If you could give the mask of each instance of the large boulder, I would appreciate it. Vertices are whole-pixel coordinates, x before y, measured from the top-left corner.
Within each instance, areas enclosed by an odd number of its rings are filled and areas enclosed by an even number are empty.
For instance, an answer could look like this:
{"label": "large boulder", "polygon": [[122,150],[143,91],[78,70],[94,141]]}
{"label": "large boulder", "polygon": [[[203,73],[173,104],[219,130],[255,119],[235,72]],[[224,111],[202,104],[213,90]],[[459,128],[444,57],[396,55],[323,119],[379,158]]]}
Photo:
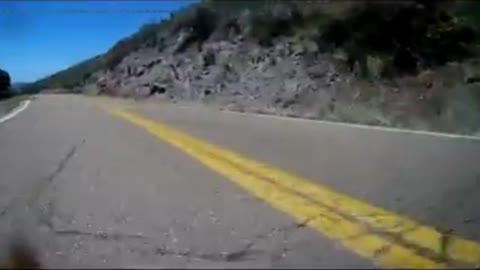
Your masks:
{"label": "large boulder", "polygon": [[165,94],[167,90],[166,91],[167,87],[165,84],[157,83],[159,82],[154,82],[149,88],[149,96],[151,96],[157,94]]}

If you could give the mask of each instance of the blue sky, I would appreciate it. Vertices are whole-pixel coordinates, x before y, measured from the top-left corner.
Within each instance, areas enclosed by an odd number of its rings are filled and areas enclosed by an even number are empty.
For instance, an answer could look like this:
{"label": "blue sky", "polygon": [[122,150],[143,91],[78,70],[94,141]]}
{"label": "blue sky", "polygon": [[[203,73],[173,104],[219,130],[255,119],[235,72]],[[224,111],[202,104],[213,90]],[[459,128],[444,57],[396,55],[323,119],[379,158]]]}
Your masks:
{"label": "blue sky", "polygon": [[[41,78],[93,56],[105,52],[117,41],[135,32],[142,24],[163,18],[170,14],[159,12],[163,10],[175,10],[192,2],[193,1],[22,1],[18,2],[10,1],[1,1],[0,6],[0,68],[7,70],[10,74],[13,82],[28,82]],[[70,10],[81,10],[85,12],[74,12]]]}

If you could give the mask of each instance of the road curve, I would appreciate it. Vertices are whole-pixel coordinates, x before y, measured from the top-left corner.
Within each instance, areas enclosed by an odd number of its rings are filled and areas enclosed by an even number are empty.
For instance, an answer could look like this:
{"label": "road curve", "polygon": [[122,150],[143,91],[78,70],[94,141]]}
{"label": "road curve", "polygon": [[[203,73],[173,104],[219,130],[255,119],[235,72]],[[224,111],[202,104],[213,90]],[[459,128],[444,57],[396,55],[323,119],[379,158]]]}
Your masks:
{"label": "road curve", "polygon": [[[47,267],[276,267],[348,267],[403,266],[399,262],[414,261],[418,267],[447,267],[470,266],[480,263],[479,251],[480,193],[480,142],[473,140],[445,138],[427,135],[398,133],[220,112],[195,106],[182,107],[173,105],[93,98],[68,95],[40,95],[18,116],[0,125],[0,193],[0,237],[5,244],[10,232],[23,231],[38,249],[41,260]],[[346,237],[346,232],[357,232],[361,228],[372,228],[361,231],[360,238]],[[402,231],[406,224],[415,226],[408,232]],[[378,215],[371,220],[367,214]]]}

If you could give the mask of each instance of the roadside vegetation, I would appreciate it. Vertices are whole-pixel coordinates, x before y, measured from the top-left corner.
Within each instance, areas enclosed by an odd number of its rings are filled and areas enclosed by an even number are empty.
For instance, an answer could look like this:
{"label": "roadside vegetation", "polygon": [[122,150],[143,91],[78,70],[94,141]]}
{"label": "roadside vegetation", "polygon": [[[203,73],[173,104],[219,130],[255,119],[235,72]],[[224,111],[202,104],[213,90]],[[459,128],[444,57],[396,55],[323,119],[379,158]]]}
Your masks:
{"label": "roadside vegetation", "polygon": [[[277,47],[292,47],[293,54],[298,58],[313,52],[302,64],[321,55],[330,57],[341,65],[335,65],[336,73],[330,86],[327,109],[319,109],[310,117],[315,118],[370,124],[438,130],[450,132],[471,133],[480,129],[480,18],[480,1],[432,1],[422,0],[400,1],[358,1],[230,0],[204,0],[176,12],[163,20],[146,24],[135,34],[119,41],[102,55],[97,56],[29,85],[25,90],[32,92],[48,89],[66,89],[71,92],[82,92],[83,87],[96,82],[104,74],[118,74],[123,60],[128,56],[143,50],[155,50],[159,56],[165,52],[182,59],[188,55],[196,54],[202,58],[204,68],[215,67],[220,52],[205,51],[205,44],[222,41],[255,44],[264,55],[251,57],[256,59],[275,58],[269,61],[271,68],[285,55],[273,55]],[[288,110],[290,114],[301,117],[309,117],[299,113],[302,91],[284,101],[274,102],[279,108],[267,109],[271,111]],[[127,71],[141,78],[145,72],[161,62],[152,61],[138,71]],[[229,72],[246,73],[245,66],[233,62]],[[179,80],[177,75],[182,71],[174,64],[175,80]],[[212,89],[202,90],[202,96],[211,95]],[[122,78],[116,78],[114,85],[120,85]],[[264,91],[276,91],[263,87]],[[246,93],[249,98],[253,95]]]}
{"label": "roadside vegetation", "polygon": [[11,79],[9,74],[7,71],[0,69],[0,100],[5,99],[11,97],[12,93],[10,89],[11,85]]}
{"label": "roadside vegetation", "polygon": [[[118,42],[103,55],[94,57],[36,82],[30,88],[57,87],[72,88],[83,84],[96,71],[103,69],[111,69],[120,63],[123,58],[132,52],[145,47],[157,47],[160,51],[167,37],[183,28],[191,27],[194,34],[180,49],[191,43],[208,39],[212,33],[237,29],[241,23],[247,24],[248,36],[264,46],[271,46],[277,36],[288,35],[296,35],[300,38],[313,40],[324,49],[341,49],[346,52],[349,64],[359,63],[363,74],[372,73],[368,68],[368,56],[377,60],[378,75],[392,76],[404,73],[417,73],[433,66],[442,65],[449,61],[461,60],[472,56],[479,52],[478,44],[480,20],[480,3],[476,1],[375,1],[354,3],[357,1],[311,1],[241,0],[224,1],[220,0],[208,0],[182,9],[164,20],[143,25],[137,33]],[[418,3],[424,6],[419,8]]]}
{"label": "roadside vegetation", "polygon": [[15,108],[22,101],[28,98],[28,95],[23,93],[15,92],[12,89],[11,79],[9,74],[7,71],[0,69],[0,116],[5,114],[9,112]]}

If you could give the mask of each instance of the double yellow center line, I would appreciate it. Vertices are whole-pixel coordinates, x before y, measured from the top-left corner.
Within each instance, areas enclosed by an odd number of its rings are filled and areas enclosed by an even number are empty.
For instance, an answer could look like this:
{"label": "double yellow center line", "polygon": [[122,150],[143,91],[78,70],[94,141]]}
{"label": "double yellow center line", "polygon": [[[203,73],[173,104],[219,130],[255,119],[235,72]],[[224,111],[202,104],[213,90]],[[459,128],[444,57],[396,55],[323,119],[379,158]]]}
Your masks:
{"label": "double yellow center line", "polygon": [[377,265],[384,268],[426,268],[471,267],[480,266],[480,244],[441,232],[433,228],[418,223],[408,218],[371,205],[337,192],[313,182],[243,156],[230,150],[214,145],[188,135],[157,121],[150,120],[125,110],[110,110],[110,113],[143,128],[151,134],[185,153],[281,211],[295,218],[299,224],[304,224],[331,239],[338,242],[355,253],[372,260]]}

